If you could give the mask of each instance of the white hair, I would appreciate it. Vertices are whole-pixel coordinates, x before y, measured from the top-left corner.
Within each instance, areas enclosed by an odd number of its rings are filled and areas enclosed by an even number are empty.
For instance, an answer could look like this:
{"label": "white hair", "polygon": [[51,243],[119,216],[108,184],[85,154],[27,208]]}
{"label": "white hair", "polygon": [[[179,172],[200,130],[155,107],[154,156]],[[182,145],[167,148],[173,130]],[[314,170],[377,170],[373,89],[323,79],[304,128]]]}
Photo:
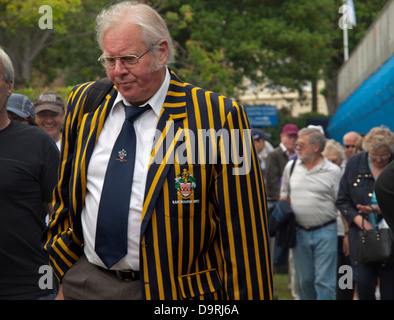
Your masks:
{"label": "white hair", "polygon": [[14,70],[12,62],[10,58],[1,46],[0,49],[0,62],[1,68],[0,70],[3,74],[3,78],[6,83],[14,83]]}
{"label": "white hair", "polygon": [[[96,36],[99,46],[103,51],[103,37],[106,30],[119,24],[119,21],[126,21],[141,27],[141,32],[142,40],[151,51],[152,51],[153,57],[159,48],[159,42],[165,39],[168,43],[168,56],[165,64],[170,64],[174,62],[174,49],[172,39],[167,26],[165,22],[159,14],[154,9],[147,5],[134,1],[124,1],[104,9],[101,12],[96,19]],[[155,66],[157,69],[161,66]]]}
{"label": "white hair", "polygon": [[319,145],[319,151],[321,152],[325,149],[326,139],[324,135],[321,131],[322,130],[312,127],[308,127],[301,129],[298,134],[298,136],[308,135],[308,142],[312,144],[318,143]]}

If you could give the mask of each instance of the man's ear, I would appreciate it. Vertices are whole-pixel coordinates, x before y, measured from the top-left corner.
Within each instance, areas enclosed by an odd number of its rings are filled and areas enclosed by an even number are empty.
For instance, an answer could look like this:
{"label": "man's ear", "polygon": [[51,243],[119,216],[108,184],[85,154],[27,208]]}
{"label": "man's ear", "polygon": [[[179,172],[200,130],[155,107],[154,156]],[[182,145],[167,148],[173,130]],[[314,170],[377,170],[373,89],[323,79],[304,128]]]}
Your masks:
{"label": "man's ear", "polygon": [[159,44],[160,50],[159,48],[158,54],[158,58],[160,62],[160,64],[165,65],[168,55],[169,47],[168,42],[165,40],[161,40],[161,41]]}
{"label": "man's ear", "polygon": [[314,143],[312,146],[312,148],[313,152],[317,153],[319,151],[320,147],[319,143]]}
{"label": "man's ear", "polygon": [[12,81],[8,83],[6,83],[7,87],[7,97],[11,97],[10,96],[12,93],[13,83]]}

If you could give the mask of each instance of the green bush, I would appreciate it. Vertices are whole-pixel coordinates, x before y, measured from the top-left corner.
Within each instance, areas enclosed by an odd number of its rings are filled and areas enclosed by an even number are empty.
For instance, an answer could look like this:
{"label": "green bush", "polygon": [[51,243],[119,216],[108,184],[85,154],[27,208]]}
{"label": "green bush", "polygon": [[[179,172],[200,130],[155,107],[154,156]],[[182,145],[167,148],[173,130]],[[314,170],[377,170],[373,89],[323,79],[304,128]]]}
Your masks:
{"label": "green bush", "polygon": [[73,87],[74,86],[69,86],[67,87],[47,88],[46,87],[30,88],[30,87],[22,89],[15,89],[14,88],[13,93],[17,93],[22,94],[30,98],[34,104],[34,101],[38,96],[41,92],[49,90],[58,93],[63,99],[65,104],[67,103],[68,97]]}

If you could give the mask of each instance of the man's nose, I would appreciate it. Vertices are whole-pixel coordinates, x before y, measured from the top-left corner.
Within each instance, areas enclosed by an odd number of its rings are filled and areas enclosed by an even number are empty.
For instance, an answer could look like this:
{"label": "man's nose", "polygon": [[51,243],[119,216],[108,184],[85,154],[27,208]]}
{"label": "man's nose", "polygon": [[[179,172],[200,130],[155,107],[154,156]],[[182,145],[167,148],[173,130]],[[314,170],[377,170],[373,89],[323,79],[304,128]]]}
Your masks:
{"label": "man's nose", "polygon": [[117,74],[123,74],[128,73],[128,70],[121,61],[120,59],[116,59],[115,61],[115,65],[114,72]]}

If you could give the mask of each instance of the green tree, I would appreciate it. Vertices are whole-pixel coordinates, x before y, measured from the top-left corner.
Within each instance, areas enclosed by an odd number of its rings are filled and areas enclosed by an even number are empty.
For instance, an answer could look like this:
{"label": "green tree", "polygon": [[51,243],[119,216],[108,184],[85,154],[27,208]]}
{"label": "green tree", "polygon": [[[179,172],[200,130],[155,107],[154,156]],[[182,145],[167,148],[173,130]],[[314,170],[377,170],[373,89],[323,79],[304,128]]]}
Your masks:
{"label": "green tree", "polygon": [[78,11],[74,12],[70,20],[78,23],[68,24],[68,31],[66,35],[55,33],[46,47],[42,52],[39,59],[35,60],[33,66],[38,71],[40,76],[45,75],[45,81],[48,85],[60,74],[66,84],[71,86],[80,83],[101,78],[105,76],[105,72],[102,66],[97,60],[101,53],[100,49],[95,38],[95,18],[102,8],[109,4],[107,0],[81,0],[81,5]]}
{"label": "green tree", "polygon": [[[250,79],[255,85],[264,84],[279,91],[283,88],[302,92],[305,85],[311,82],[313,97],[313,110],[317,111],[317,80],[323,79],[335,89],[336,72],[343,63],[343,48],[342,31],[337,24],[341,15],[337,12],[344,1],[320,0],[316,1],[304,0],[247,0],[243,1],[227,0],[218,0],[213,4],[208,0],[190,1],[167,1],[176,5],[190,3],[192,19],[188,22],[188,27],[173,35],[178,41],[180,54],[176,66],[182,74],[187,74],[192,81],[228,95],[242,94],[244,76]],[[355,47],[384,5],[387,0],[356,0],[355,5],[358,24],[349,34],[349,44],[350,50]],[[331,106],[332,114],[336,107],[336,91],[326,90],[326,97]],[[173,11],[177,8],[169,6]]]}
{"label": "green tree", "polygon": [[302,92],[305,85],[310,81],[312,85],[312,110],[317,112],[317,81],[322,78],[324,70],[335,50],[330,44],[334,40],[333,30],[327,26],[331,26],[335,15],[335,4],[330,0],[310,1],[306,0],[294,1],[282,1],[280,5],[274,2],[270,3],[269,15],[264,18],[264,46],[270,49],[266,58],[266,63],[263,70],[269,80],[271,86],[276,88],[284,87]]}
{"label": "green tree", "polygon": [[0,43],[10,56],[13,62],[15,70],[15,84],[23,84],[30,80],[32,69],[32,63],[49,43],[51,38],[55,32],[63,35],[67,33],[69,18],[72,14],[80,10],[80,0],[53,0],[49,1],[45,0],[0,0]]}

